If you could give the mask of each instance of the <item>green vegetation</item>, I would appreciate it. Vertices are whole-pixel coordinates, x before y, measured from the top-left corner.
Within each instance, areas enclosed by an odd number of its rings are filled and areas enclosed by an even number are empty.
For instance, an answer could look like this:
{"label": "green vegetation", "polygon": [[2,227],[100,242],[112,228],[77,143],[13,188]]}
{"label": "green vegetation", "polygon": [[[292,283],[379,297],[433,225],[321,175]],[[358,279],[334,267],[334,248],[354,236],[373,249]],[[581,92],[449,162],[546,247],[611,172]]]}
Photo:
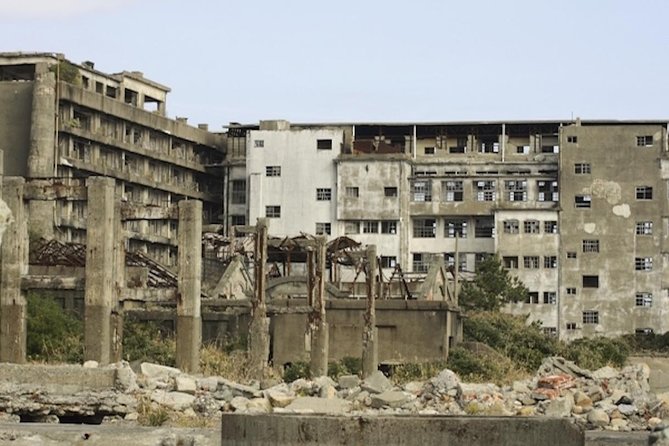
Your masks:
{"label": "green vegetation", "polygon": [[64,311],[58,303],[52,298],[43,296],[33,293],[28,293],[27,298],[27,356],[29,360],[44,362],[63,363],[81,363],[83,359],[83,322],[74,315]]}
{"label": "green vegetation", "polygon": [[526,300],[529,291],[518,278],[510,275],[497,256],[490,256],[482,261],[477,267],[476,276],[472,282],[463,282],[459,295],[459,303],[462,308],[468,311],[478,310],[483,311],[498,311],[504,304]]}
{"label": "green vegetation", "polygon": [[58,63],[50,66],[49,69],[52,72],[56,74],[58,80],[78,86],[81,84],[81,79],[79,70],[76,66],[66,60],[62,60]]}
{"label": "green vegetation", "polygon": [[128,361],[135,361],[150,362],[170,366],[176,366],[176,342],[173,333],[169,333],[165,330],[161,328],[159,324],[155,322],[144,322],[129,318],[124,319],[123,336],[123,358]]}

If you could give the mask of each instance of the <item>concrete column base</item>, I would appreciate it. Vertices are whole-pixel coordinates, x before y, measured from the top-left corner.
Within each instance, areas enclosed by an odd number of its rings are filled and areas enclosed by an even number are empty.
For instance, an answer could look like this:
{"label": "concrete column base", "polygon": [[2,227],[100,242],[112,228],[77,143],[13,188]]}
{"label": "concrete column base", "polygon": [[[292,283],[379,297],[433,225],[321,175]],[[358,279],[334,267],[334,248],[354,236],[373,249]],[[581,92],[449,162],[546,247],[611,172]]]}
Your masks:
{"label": "concrete column base", "polygon": [[375,326],[371,333],[363,333],[362,369],[363,378],[367,377],[378,370],[378,330]]}
{"label": "concrete column base", "polygon": [[26,304],[15,304],[13,305],[2,305],[0,308],[0,331],[2,335],[0,338],[0,362],[21,363],[25,363],[26,359],[26,336],[27,332],[26,315]]}
{"label": "concrete column base", "polygon": [[178,316],[176,328],[176,364],[178,368],[186,372],[195,373],[199,372],[200,352],[202,336],[202,322],[201,317],[185,316]]}
{"label": "concrete column base", "polygon": [[253,370],[257,371],[258,379],[262,378],[267,367],[269,356],[269,330],[270,320],[266,317],[256,317],[251,320],[249,327],[249,337],[248,344],[249,362]]}
{"label": "concrete column base", "polygon": [[98,362],[102,365],[109,364],[111,359],[111,346],[112,342],[111,335],[111,318],[112,306],[90,305],[85,305],[84,334],[85,341],[84,356],[85,360],[93,360]]}
{"label": "concrete column base", "polygon": [[329,327],[327,323],[323,322],[312,328],[311,339],[310,366],[311,372],[314,377],[327,375],[329,351]]}

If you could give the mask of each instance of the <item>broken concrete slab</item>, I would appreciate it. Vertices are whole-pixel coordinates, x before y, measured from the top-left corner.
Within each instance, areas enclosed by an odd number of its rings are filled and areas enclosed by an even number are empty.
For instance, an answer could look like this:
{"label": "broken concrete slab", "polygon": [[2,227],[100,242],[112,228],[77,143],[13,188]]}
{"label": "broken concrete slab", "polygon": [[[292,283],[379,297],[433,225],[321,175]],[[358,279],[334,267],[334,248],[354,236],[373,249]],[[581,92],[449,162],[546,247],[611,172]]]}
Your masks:
{"label": "broken concrete slab", "polygon": [[150,397],[151,400],[161,405],[168,407],[173,410],[179,411],[184,410],[192,405],[195,399],[194,396],[186,393],[161,390],[158,389],[151,392]]}
{"label": "broken concrete slab", "polygon": [[375,394],[371,395],[371,407],[378,409],[384,407],[396,408],[401,406],[410,400],[410,395],[407,394],[401,391],[392,390],[388,390],[379,394]]}
{"label": "broken concrete slab", "polygon": [[315,397],[298,397],[284,409],[295,413],[314,414],[328,414],[333,415],[342,414],[351,410],[350,402],[338,399],[327,399]]}
{"label": "broken concrete slab", "polygon": [[391,381],[380,371],[374,372],[361,383],[361,388],[368,391],[368,392],[377,394],[389,390],[393,387]]}

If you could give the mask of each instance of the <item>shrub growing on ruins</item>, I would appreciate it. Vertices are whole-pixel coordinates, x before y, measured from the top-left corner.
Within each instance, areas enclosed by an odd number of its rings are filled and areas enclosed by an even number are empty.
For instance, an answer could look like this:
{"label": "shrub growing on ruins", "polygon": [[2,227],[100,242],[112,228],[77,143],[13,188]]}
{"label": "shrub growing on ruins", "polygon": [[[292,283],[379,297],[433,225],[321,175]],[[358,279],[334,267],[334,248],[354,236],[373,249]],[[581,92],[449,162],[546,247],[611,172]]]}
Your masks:
{"label": "shrub growing on ruins", "polygon": [[154,322],[143,322],[131,318],[124,319],[123,336],[123,358],[129,361],[139,361],[156,363],[169,366],[175,366],[176,362],[176,343],[173,334],[167,332]]}
{"label": "shrub growing on ruins", "polygon": [[27,355],[30,360],[61,363],[80,363],[83,359],[83,323],[75,316],[67,312],[52,298],[34,293],[28,293],[27,298]]}
{"label": "shrub growing on ruins", "polygon": [[311,372],[309,364],[305,362],[296,362],[288,364],[284,368],[283,379],[286,383],[290,383],[298,379],[302,378],[307,379],[311,379]]}
{"label": "shrub growing on ruins", "polygon": [[618,367],[622,367],[625,363],[630,353],[630,348],[623,338],[615,338],[595,337],[593,338],[585,338],[576,340],[565,346],[562,354],[565,358],[573,361],[583,368],[594,370],[607,365]]}
{"label": "shrub growing on ruins", "polygon": [[513,276],[505,269],[497,256],[490,256],[482,261],[477,267],[475,278],[470,282],[463,282],[459,295],[459,304],[464,310],[497,311],[505,304],[515,302],[524,301],[528,295],[528,290],[518,278]]}
{"label": "shrub growing on ruins", "polygon": [[351,357],[345,357],[340,360],[341,361],[331,362],[328,365],[328,371],[327,373],[330,378],[336,379],[344,375],[356,375],[360,376],[362,369],[362,362],[361,358]]}

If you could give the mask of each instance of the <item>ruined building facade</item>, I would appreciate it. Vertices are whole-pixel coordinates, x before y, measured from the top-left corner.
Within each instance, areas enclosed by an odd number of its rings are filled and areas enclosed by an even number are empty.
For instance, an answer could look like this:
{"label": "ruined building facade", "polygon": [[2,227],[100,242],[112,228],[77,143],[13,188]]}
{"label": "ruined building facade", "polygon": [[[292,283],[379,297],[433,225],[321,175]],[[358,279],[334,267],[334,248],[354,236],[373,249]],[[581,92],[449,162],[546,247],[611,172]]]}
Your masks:
{"label": "ruined building facade", "polygon": [[377,246],[385,276],[390,276],[398,263],[404,271],[425,272],[433,256],[442,256],[466,278],[484,257],[496,253],[506,268],[526,284],[531,292],[528,301],[509,306],[508,310],[541,321],[546,332],[568,339],[599,334],[613,335],[654,330],[661,334],[669,329],[669,277],[666,266],[669,250],[667,122],[659,121],[627,122],[621,121],[557,121],[418,124],[291,124],[285,121],[262,121],[256,126],[232,126],[227,135],[228,147],[236,147],[236,159],[228,161],[223,204],[228,225],[252,222],[259,217],[269,217],[272,235],[296,235],[302,232],[348,237]]}
{"label": "ruined building facade", "polygon": [[[185,198],[203,200],[205,221],[217,221],[220,211],[220,182],[218,173],[212,172],[209,166],[219,165],[224,156],[223,138],[202,128],[189,127],[184,119],[169,119],[166,115],[166,99],[169,88],[147,79],[139,72],[104,73],[96,70],[93,63],[74,64],[66,60],[63,55],[50,53],[0,53],[0,147],[4,154],[4,176],[24,176],[30,179],[58,179],[64,186],[92,175],[110,176],[116,180],[117,193],[126,202],[162,208]],[[87,201],[68,200],[64,201],[33,201],[29,203],[31,235],[77,242],[85,241]],[[135,220],[126,222],[129,251],[141,251],[169,266],[176,265],[176,215],[173,219]]]}

